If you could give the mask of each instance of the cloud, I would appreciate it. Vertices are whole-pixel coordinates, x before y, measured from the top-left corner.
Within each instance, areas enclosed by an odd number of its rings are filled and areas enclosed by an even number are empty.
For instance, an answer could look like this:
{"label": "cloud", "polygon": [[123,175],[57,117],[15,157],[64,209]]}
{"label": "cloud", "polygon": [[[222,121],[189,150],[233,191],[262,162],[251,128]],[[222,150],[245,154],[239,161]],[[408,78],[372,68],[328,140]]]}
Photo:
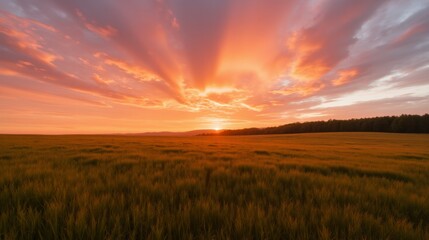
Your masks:
{"label": "cloud", "polygon": [[337,86],[343,85],[347,83],[358,74],[358,70],[356,69],[349,69],[347,70],[342,70],[337,73],[337,78],[336,78],[332,80],[332,85]]}
{"label": "cloud", "polygon": [[95,57],[102,59],[103,63],[107,65],[113,66],[119,69],[125,73],[126,74],[139,81],[159,81],[159,77],[156,75],[144,69],[138,65],[132,65],[129,63],[112,57],[107,55],[108,54],[97,52],[99,53],[94,54]]}
{"label": "cloud", "polygon": [[340,62],[349,56],[348,48],[356,41],[355,35],[364,23],[385,1],[377,1],[365,0],[363,1],[332,1],[321,7],[320,14],[316,19],[313,25],[295,33],[289,41],[289,47],[297,56],[296,61],[291,71],[291,75],[299,80],[317,80],[330,71]]}
{"label": "cloud", "polygon": [[[424,108],[422,98],[428,97],[421,92],[427,90],[427,78],[429,55],[429,3],[424,0],[407,1],[401,0],[349,0],[316,0],[312,1],[250,0],[245,2],[238,0],[165,0],[121,1],[49,0],[12,0],[0,2],[0,82],[4,92],[24,95],[23,87],[35,99],[50,94],[57,96],[63,94],[68,99],[80,99],[95,103],[92,110],[87,110],[86,114],[100,114],[96,103],[113,108],[122,114],[141,113],[140,118],[151,119],[159,116],[176,119],[175,114],[195,119],[208,115],[218,119],[240,119],[236,124],[268,124],[305,118],[318,119],[345,115],[345,110],[372,103],[381,103],[393,112],[399,112],[387,103],[407,98],[411,102],[415,101],[414,110],[419,113]],[[410,105],[400,105],[405,113]],[[14,107],[13,101],[9,99],[9,109]]]}
{"label": "cloud", "polygon": [[[45,24],[38,24],[31,20],[28,20],[7,14],[1,14],[2,23],[0,33],[0,43],[2,47],[0,50],[0,61],[4,68],[8,70],[8,75],[20,75],[28,77],[77,90],[109,96],[109,97],[120,98],[120,94],[103,88],[98,88],[77,78],[72,74],[63,72],[56,67],[55,62],[63,58],[44,50],[42,46],[44,39],[41,37],[35,38],[34,34],[36,30],[46,31]],[[53,32],[51,27],[47,30]],[[19,32],[17,29],[21,29]]]}

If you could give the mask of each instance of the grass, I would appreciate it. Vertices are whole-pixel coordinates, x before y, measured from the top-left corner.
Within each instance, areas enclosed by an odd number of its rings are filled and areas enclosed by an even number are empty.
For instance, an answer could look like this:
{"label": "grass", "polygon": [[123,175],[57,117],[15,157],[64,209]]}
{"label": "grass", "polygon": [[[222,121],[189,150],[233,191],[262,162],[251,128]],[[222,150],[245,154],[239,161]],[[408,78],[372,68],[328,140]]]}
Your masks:
{"label": "grass", "polygon": [[285,135],[217,137],[151,137],[117,136],[21,136],[0,135],[0,239],[429,239],[429,135],[366,133],[325,133]]}

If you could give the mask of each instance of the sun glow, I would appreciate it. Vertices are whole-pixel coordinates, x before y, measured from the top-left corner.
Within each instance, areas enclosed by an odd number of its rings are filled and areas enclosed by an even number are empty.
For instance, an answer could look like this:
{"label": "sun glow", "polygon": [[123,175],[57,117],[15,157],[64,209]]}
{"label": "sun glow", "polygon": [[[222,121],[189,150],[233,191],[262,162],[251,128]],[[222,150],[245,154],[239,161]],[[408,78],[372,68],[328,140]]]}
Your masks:
{"label": "sun glow", "polygon": [[216,124],[211,128],[215,131],[219,131],[223,129],[222,128],[220,125]]}
{"label": "sun glow", "polygon": [[207,118],[208,125],[209,123],[209,128],[215,131],[220,131],[224,129],[225,128],[225,124],[227,124],[226,119],[218,118],[209,118],[208,120]]}

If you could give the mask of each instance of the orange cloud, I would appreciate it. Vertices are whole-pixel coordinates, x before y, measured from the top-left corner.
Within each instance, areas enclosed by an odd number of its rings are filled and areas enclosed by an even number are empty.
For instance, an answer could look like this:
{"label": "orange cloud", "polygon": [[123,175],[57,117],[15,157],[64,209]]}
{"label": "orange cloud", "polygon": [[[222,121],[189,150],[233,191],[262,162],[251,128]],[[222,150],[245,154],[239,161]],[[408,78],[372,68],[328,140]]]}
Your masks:
{"label": "orange cloud", "polygon": [[4,68],[0,68],[0,75],[9,76],[20,76],[18,75],[20,74],[15,71],[10,69]]}
{"label": "orange cloud", "polygon": [[325,59],[321,58],[312,58],[311,55],[316,53],[322,49],[323,43],[309,37],[302,32],[295,32],[286,40],[286,45],[291,52],[292,52],[294,56],[294,60],[291,64],[290,76],[299,81],[314,81],[318,80],[329,71],[330,71],[331,67],[327,63]]}
{"label": "orange cloud", "polygon": [[310,81],[320,80],[325,75],[329,72],[339,63],[349,55],[348,48],[356,41],[355,36],[356,33],[367,19],[384,1],[361,0],[363,1],[353,1],[337,3],[335,1],[324,4],[313,25],[300,30],[292,35],[285,43],[296,58],[291,71],[291,76],[299,80]]}
{"label": "orange cloud", "polygon": [[98,52],[98,53],[94,54],[95,57],[103,59],[104,63],[108,65],[114,66],[121,70],[132,77],[141,81],[159,81],[159,77],[156,75],[144,69],[138,65],[132,65],[119,59],[116,59],[107,55],[108,54]]}
{"label": "orange cloud", "polygon": [[315,81],[320,80],[321,77],[331,70],[332,69],[328,66],[322,60],[318,60],[307,62],[301,61],[303,60],[298,60],[298,61],[294,63],[291,71],[290,76],[298,80],[303,81]]}
{"label": "orange cloud", "polygon": [[346,70],[342,70],[337,73],[337,78],[333,79],[331,82],[333,86],[338,86],[343,85],[347,83],[354,77],[358,75],[358,70],[356,69],[350,69]]}
{"label": "orange cloud", "polygon": [[99,84],[104,85],[108,85],[109,81],[104,79],[98,74],[94,73],[92,77],[93,80]]}
{"label": "orange cloud", "polygon": [[275,90],[271,93],[284,95],[286,96],[296,94],[302,96],[309,96],[319,91],[325,87],[325,84],[318,82],[314,81],[316,82],[300,83],[299,83],[293,86],[284,88],[285,89],[279,90]]}
{"label": "orange cloud", "polygon": [[88,21],[88,19],[84,16],[82,12],[78,10],[76,10],[76,13],[78,17],[82,20],[86,28],[91,31],[98,34],[99,35],[108,38],[106,37],[110,37],[116,34],[117,33],[117,29],[109,25],[105,26],[99,26],[92,22]]}
{"label": "orange cloud", "polygon": [[51,32],[57,31],[54,28],[42,23],[36,21],[18,17],[14,15],[0,12],[0,33],[8,37],[8,39],[13,39],[14,42],[9,44],[12,44],[21,51],[27,52],[27,54],[31,55],[48,64],[53,65],[53,62],[58,59],[62,59],[63,58],[47,51],[42,45],[41,40],[44,40],[41,37],[37,38],[34,37],[34,33],[35,29],[39,28],[41,30],[47,30]]}

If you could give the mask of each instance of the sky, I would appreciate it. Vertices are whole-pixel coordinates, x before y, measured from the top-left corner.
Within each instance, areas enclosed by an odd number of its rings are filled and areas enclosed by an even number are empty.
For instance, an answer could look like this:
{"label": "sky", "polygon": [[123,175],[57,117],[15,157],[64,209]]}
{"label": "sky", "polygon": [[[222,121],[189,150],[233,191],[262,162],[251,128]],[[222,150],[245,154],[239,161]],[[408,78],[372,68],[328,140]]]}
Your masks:
{"label": "sky", "polygon": [[295,122],[408,114],[423,114],[429,112],[429,1],[424,0],[154,0],[0,0],[0,133],[68,134],[73,133],[119,133],[157,131],[184,131],[198,129],[229,129],[274,126]]}

